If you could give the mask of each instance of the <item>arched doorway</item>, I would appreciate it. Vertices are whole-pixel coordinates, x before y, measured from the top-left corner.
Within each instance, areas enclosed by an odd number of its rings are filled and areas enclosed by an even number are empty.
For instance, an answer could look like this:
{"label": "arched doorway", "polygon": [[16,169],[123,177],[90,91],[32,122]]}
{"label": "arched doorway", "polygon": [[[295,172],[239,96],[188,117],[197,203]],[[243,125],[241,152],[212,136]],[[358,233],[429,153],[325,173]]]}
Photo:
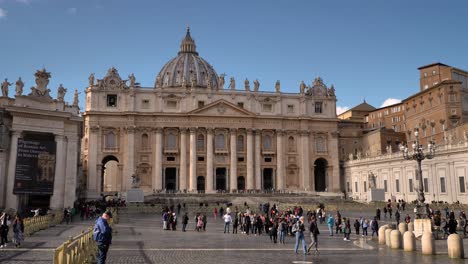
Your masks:
{"label": "arched doorway", "polygon": [[245,190],[245,180],[244,176],[240,176],[238,177],[237,178],[237,188],[238,192],[239,190],[241,191]]}
{"label": "arched doorway", "polygon": [[107,155],[109,156],[104,157],[101,163],[102,164],[101,187],[100,191],[103,192],[108,192],[119,191],[118,189],[117,191],[118,179],[118,165],[119,161],[116,157],[112,155]]}
{"label": "arched doorway", "polygon": [[216,181],[215,186],[216,184],[216,190],[223,190],[223,191],[227,190],[226,170],[226,168],[216,168]]}
{"label": "arched doorway", "polygon": [[327,162],[324,158],[319,158],[314,162],[314,166],[315,186],[315,191],[319,192],[323,192],[326,191],[327,186],[326,185],[326,176]]}
{"label": "arched doorway", "polygon": [[197,191],[203,191],[201,192],[205,191],[205,177],[203,176],[198,176],[197,179]]}

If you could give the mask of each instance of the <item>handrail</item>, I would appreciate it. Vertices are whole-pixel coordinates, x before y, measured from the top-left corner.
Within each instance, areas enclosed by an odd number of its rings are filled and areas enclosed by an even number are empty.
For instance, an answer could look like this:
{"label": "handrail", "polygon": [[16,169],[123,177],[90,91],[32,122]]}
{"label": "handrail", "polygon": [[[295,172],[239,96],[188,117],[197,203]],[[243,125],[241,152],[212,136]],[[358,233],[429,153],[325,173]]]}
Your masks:
{"label": "handrail", "polygon": [[41,216],[37,216],[26,218],[23,220],[24,228],[24,234],[28,236],[30,236],[34,233],[48,228],[52,226],[54,226],[58,224],[62,221],[63,217],[63,212],[59,211],[47,215]]}

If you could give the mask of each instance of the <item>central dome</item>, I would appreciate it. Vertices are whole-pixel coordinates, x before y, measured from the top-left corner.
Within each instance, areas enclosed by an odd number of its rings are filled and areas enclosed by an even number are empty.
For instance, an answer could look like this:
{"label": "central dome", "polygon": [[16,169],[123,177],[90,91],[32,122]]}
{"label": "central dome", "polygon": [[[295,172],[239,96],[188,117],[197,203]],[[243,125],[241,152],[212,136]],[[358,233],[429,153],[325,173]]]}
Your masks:
{"label": "central dome", "polygon": [[218,76],[214,69],[207,61],[200,57],[196,51],[196,46],[194,41],[190,35],[190,29],[187,27],[187,33],[180,46],[180,50],[177,57],[174,58],[165,64],[157,76],[155,83],[155,88],[175,88],[186,87],[209,88],[216,90],[218,89]]}

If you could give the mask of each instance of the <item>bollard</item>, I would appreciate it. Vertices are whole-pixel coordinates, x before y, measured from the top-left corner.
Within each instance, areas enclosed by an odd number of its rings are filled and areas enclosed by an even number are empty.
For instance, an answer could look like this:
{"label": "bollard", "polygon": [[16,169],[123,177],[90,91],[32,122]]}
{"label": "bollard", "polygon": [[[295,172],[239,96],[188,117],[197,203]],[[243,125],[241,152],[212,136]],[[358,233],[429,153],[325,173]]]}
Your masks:
{"label": "bollard", "polygon": [[402,241],[401,234],[399,230],[392,230],[390,234],[391,246],[392,249],[401,249],[402,247]]}
{"label": "bollard", "polygon": [[398,229],[402,235],[403,234],[407,231],[408,231],[408,228],[406,224],[406,223],[403,222],[398,225]]}
{"label": "bollard", "polygon": [[385,237],[386,245],[389,247],[391,247],[391,235],[392,229],[388,228],[385,231]]}
{"label": "bollard", "polygon": [[435,252],[435,246],[434,248],[435,241],[433,237],[431,232],[425,231],[427,232],[424,232],[421,238],[422,250],[422,254],[427,255],[433,255]]}
{"label": "bollard", "polygon": [[411,221],[408,225],[408,231],[413,232],[414,232],[414,223],[412,222]]}
{"label": "bollard", "polygon": [[449,258],[459,258],[463,259],[464,257],[464,252],[463,241],[461,237],[457,234],[451,234],[447,239],[448,254]]}
{"label": "bollard", "polygon": [[404,251],[415,251],[416,247],[416,242],[414,233],[411,231],[406,231],[403,236],[403,243]]}
{"label": "bollard", "polygon": [[381,226],[379,229],[378,233],[379,245],[384,245],[386,244],[385,235],[385,230],[388,228],[385,226]]}

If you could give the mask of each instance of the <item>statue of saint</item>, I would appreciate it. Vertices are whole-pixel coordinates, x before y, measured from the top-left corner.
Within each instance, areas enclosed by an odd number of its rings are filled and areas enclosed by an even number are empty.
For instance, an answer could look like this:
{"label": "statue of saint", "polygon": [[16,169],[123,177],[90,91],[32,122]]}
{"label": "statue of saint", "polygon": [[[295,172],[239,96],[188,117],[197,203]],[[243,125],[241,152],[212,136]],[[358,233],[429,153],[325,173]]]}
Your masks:
{"label": "statue of saint", "polygon": [[235,81],[234,77],[231,77],[230,79],[230,83],[229,87],[231,90],[235,90]]}
{"label": "statue of saint", "polygon": [[21,96],[23,92],[24,83],[23,82],[20,76],[19,78],[16,82],[16,89],[15,87],[16,94],[14,95],[18,96]]}
{"label": "statue of saint", "polygon": [[95,76],[94,78],[94,73],[91,73],[88,79],[89,81],[89,85],[91,88],[94,84],[94,80]]}
{"label": "statue of saint", "polygon": [[225,79],[224,80],[225,74],[221,74],[219,77],[218,83],[219,85],[219,89],[224,89]]}
{"label": "statue of saint", "polygon": [[250,84],[248,79],[246,77],[244,84],[245,82],[245,89],[246,91],[250,91]]}
{"label": "statue of saint", "polygon": [[67,91],[67,89],[62,86],[64,85],[60,84],[58,88],[57,96],[57,100],[60,102],[63,102],[64,101],[64,97]]}
{"label": "statue of saint", "polygon": [[140,180],[141,179],[137,176],[139,175],[134,174],[131,176],[132,180],[132,188],[139,188]]}
{"label": "statue of saint", "polygon": [[162,80],[160,76],[158,75],[155,82],[155,88],[160,88],[162,85]]}
{"label": "statue of saint", "polygon": [[4,97],[8,97],[8,89],[11,84],[12,86],[12,83],[9,83],[7,78],[5,78],[4,82],[2,82],[1,86],[2,92],[2,96]]}
{"label": "statue of saint", "polygon": [[257,78],[254,82],[254,91],[257,92],[259,91],[259,88],[260,84]]}
{"label": "statue of saint", "polygon": [[329,96],[335,96],[335,89],[333,84],[332,84],[328,92],[329,94]]}
{"label": "statue of saint", "polygon": [[78,94],[79,94],[77,90],[75,89],[74,95],[73,104],[74,107],[78,107],[79,102],[78,98]]}
{"label": "statue of saint", "polygon": [[369,170],[368,177],[369,189],[375,189],[376,187],[376,177],[371,170],[370,172]]}
{"label": "statue of saint", "polygon": [[136,80],[134,75],[133,72],[130,76],[129,74],[130,86],[132,88],[136,87],[135,86],[135,80]]}
{"label": "statue of saint", "polygon": [[304,94],[306,86],[304,82],[305,81],[301,81],[300,86],[300,94]]}
{"label": "statue of saint", "polygon": [[276,93],[280,93],[280,82],[281,81],[277,80],[275,86]]}

